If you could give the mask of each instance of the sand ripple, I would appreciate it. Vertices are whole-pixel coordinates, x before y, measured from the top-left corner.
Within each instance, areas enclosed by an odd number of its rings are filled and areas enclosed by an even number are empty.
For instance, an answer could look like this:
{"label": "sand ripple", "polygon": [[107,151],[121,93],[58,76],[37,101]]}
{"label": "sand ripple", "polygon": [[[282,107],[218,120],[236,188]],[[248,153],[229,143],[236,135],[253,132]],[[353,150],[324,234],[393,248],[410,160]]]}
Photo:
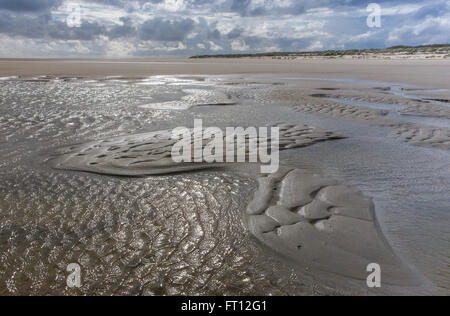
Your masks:
{"label": "sand ripple", "polygon": [[375,217],[374,206],[370,198],[366,198],[358,191],[342,185],[331,179],[302,170],[286,168],[278,173],[258,179],[259,187],[247,210],[249,227],[252,233],[264,243],[308,270],[322,270],[353,279],[366,280],[367,275],[366,268],[369,264],[375,262],[381,265],[384,277],[383,285],[420,285],[419,281],[400,260],[396,257],[378,229]]}
{"label": "sand ripple", "polygon": [[[224,164],[212,164],[205,161],[208,157],[203,157],[203,163],[175,163],[172,158],[172,147],[178,141],[171,139],[172,133],[168,130],[127,136],[92,142],[85,144],[73,146],[63,149],[62,154],[57,156],[53,163],[56,168],[68,170],[84,171],[105,174],[127,176],[140,176],[171,173],[185,171],[196,170],[220,166]],[[313,127],[284,124],[280,126],[280,149],[284,150],[309,146],[319,142],[330,141],[343,138],[340,134]],[[226,156],[226,151],[230,146],[224,137],[224,156]],[[243,148],[248,156],[249,152],[247,141]],[[210,138],[203,140],[203,147],[209,143]],[[191,139],[194,140],[194,133],[191,129]],[[192,149],[192,156],[195,150]]]}
{"label": "sand ripple", "polygon": [[[96,177],[91,175],[71,175],[59,173],[28,173],[24,170],[13,175],[3,174],[0,186],[2,212],[0,214],[0,293],[19,295],[70,295],[74,294],[101,295],[140,295],[186,295],[195,293],[201,295],[261,295],[266,294],[281,295],[314,293],[313,285],[302,285],[287,267],[269,258],[250,240],[242,223],[242,206],[247,204],[248,191],[254,189],[254,181],[220,173],[211,173],[132,180]],[[82,289],[72,291],[66,287],[67,267],[70,263],[79,263],[82,267]]]}

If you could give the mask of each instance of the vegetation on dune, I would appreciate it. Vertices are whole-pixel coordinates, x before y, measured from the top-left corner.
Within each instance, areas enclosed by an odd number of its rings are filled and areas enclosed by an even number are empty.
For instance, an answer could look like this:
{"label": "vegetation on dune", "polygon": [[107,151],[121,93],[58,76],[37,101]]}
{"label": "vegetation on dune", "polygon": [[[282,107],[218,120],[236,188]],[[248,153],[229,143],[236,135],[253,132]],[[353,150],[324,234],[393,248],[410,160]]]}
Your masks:
{"label": "vegetation on dune", "polygon": [[266,53],[244,54],[232,54],[210,55],[201,55],[190,57],[194,59],[199,58],[245,58],[251,57],[255,58],[268,57],[335,57],[352,56],[376,54],[410,54],[412,55],[422,53],[446,54],[447,56],[450,51],[450,44],[435,44],[433,45],[407,46],[397,46],[381,49],[362,49],[340,50],[315,51],[313,52],[274,52]]}

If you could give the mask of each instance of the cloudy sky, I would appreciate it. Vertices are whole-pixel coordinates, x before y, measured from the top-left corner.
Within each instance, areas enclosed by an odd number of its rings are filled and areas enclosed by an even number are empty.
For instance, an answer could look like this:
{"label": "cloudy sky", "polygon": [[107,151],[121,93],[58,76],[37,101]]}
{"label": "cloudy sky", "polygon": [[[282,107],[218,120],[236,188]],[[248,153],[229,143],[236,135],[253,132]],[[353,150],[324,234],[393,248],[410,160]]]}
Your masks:
{"label": "cloudy sky", "polygon": [[[346,0],[80,0],[0,0],[0,57],[141,57],[145,56],[164,57],[183,57],[201,54],[289,51],[309,51],[313,50],[387,47],[397,45],[414,45],[440,43],[450,43],[450,0],[403,0],[399,1],[381,0],[374,1]],[[368,12],[367,7],[372,1],[381,5],[381,27],[369,27],[367,23]]]}

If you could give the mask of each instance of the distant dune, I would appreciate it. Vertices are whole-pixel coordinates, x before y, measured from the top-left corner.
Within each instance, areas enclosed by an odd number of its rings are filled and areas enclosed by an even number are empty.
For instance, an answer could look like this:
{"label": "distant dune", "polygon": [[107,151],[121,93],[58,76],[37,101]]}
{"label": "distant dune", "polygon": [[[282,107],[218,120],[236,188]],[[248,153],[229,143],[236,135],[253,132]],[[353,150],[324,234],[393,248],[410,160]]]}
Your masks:
{"label": "distant dune", "polygon": [[439,58],[450,58],[450,44],[436,44],[434,45],[408,46],[397,46],[381,49],[362,49],[340,50],[315,51],[311,52],[275,52],[267,53],[245,54],[206,55],[200,56],[193,56],[192,59],[199,58],[262,58],[285,59],[310,58],[353,58],[357,59],[361,58],[388,59],[406,59]]}

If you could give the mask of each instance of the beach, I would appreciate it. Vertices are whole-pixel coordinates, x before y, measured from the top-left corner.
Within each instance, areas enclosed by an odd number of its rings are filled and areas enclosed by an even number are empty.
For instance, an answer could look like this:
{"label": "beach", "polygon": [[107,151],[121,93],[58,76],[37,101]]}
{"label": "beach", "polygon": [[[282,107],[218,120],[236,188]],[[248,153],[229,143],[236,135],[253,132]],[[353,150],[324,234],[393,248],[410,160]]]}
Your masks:
{"label": "beach", "polygon": [[378,81],[399,82],[432,88],[450,89],[450,76],[446,70],[449,64],[450,60],[348,60],[344,59],[308,60],[274,60],[269,58],[259,59],[228,59],[212,58],[199,60],[193,59],[166,60],[162,59],[97,60],[31,59],[26,60],[0,59],[0,77],[21,76],[28,78],[46,75],[64,77],[78,76],[92,78],[100,78],[109,76],[134,77],[144,77],[158,75],[180,75],[184,74],[201,75],[256,74],[296,74],[304,77],[325,78],[345,78]]}
{"label": "beach", "polygon": [[[309,59],[281,60],[267,58],[211,59],[152,60],[148,59],[122,60],[0,59],[0,177],[0,294],[107,295],[376,295],[384,294],[448,295],[450,290],[449,258],[450,206],[450,60]],[[196,119],[203,120],[205,127],[278,127],[280,131],[280,170],[272,175],[261,174],[258,164],[174,163],[171,158],[170,132],[177,127],[192,128]],[[83,268],[83,285],[78,289],[66,288],[66,266],[75,262]],[[374,263],[382,266],[383,284],[381,288],[369,288],[366,281],[368,266]]]}

